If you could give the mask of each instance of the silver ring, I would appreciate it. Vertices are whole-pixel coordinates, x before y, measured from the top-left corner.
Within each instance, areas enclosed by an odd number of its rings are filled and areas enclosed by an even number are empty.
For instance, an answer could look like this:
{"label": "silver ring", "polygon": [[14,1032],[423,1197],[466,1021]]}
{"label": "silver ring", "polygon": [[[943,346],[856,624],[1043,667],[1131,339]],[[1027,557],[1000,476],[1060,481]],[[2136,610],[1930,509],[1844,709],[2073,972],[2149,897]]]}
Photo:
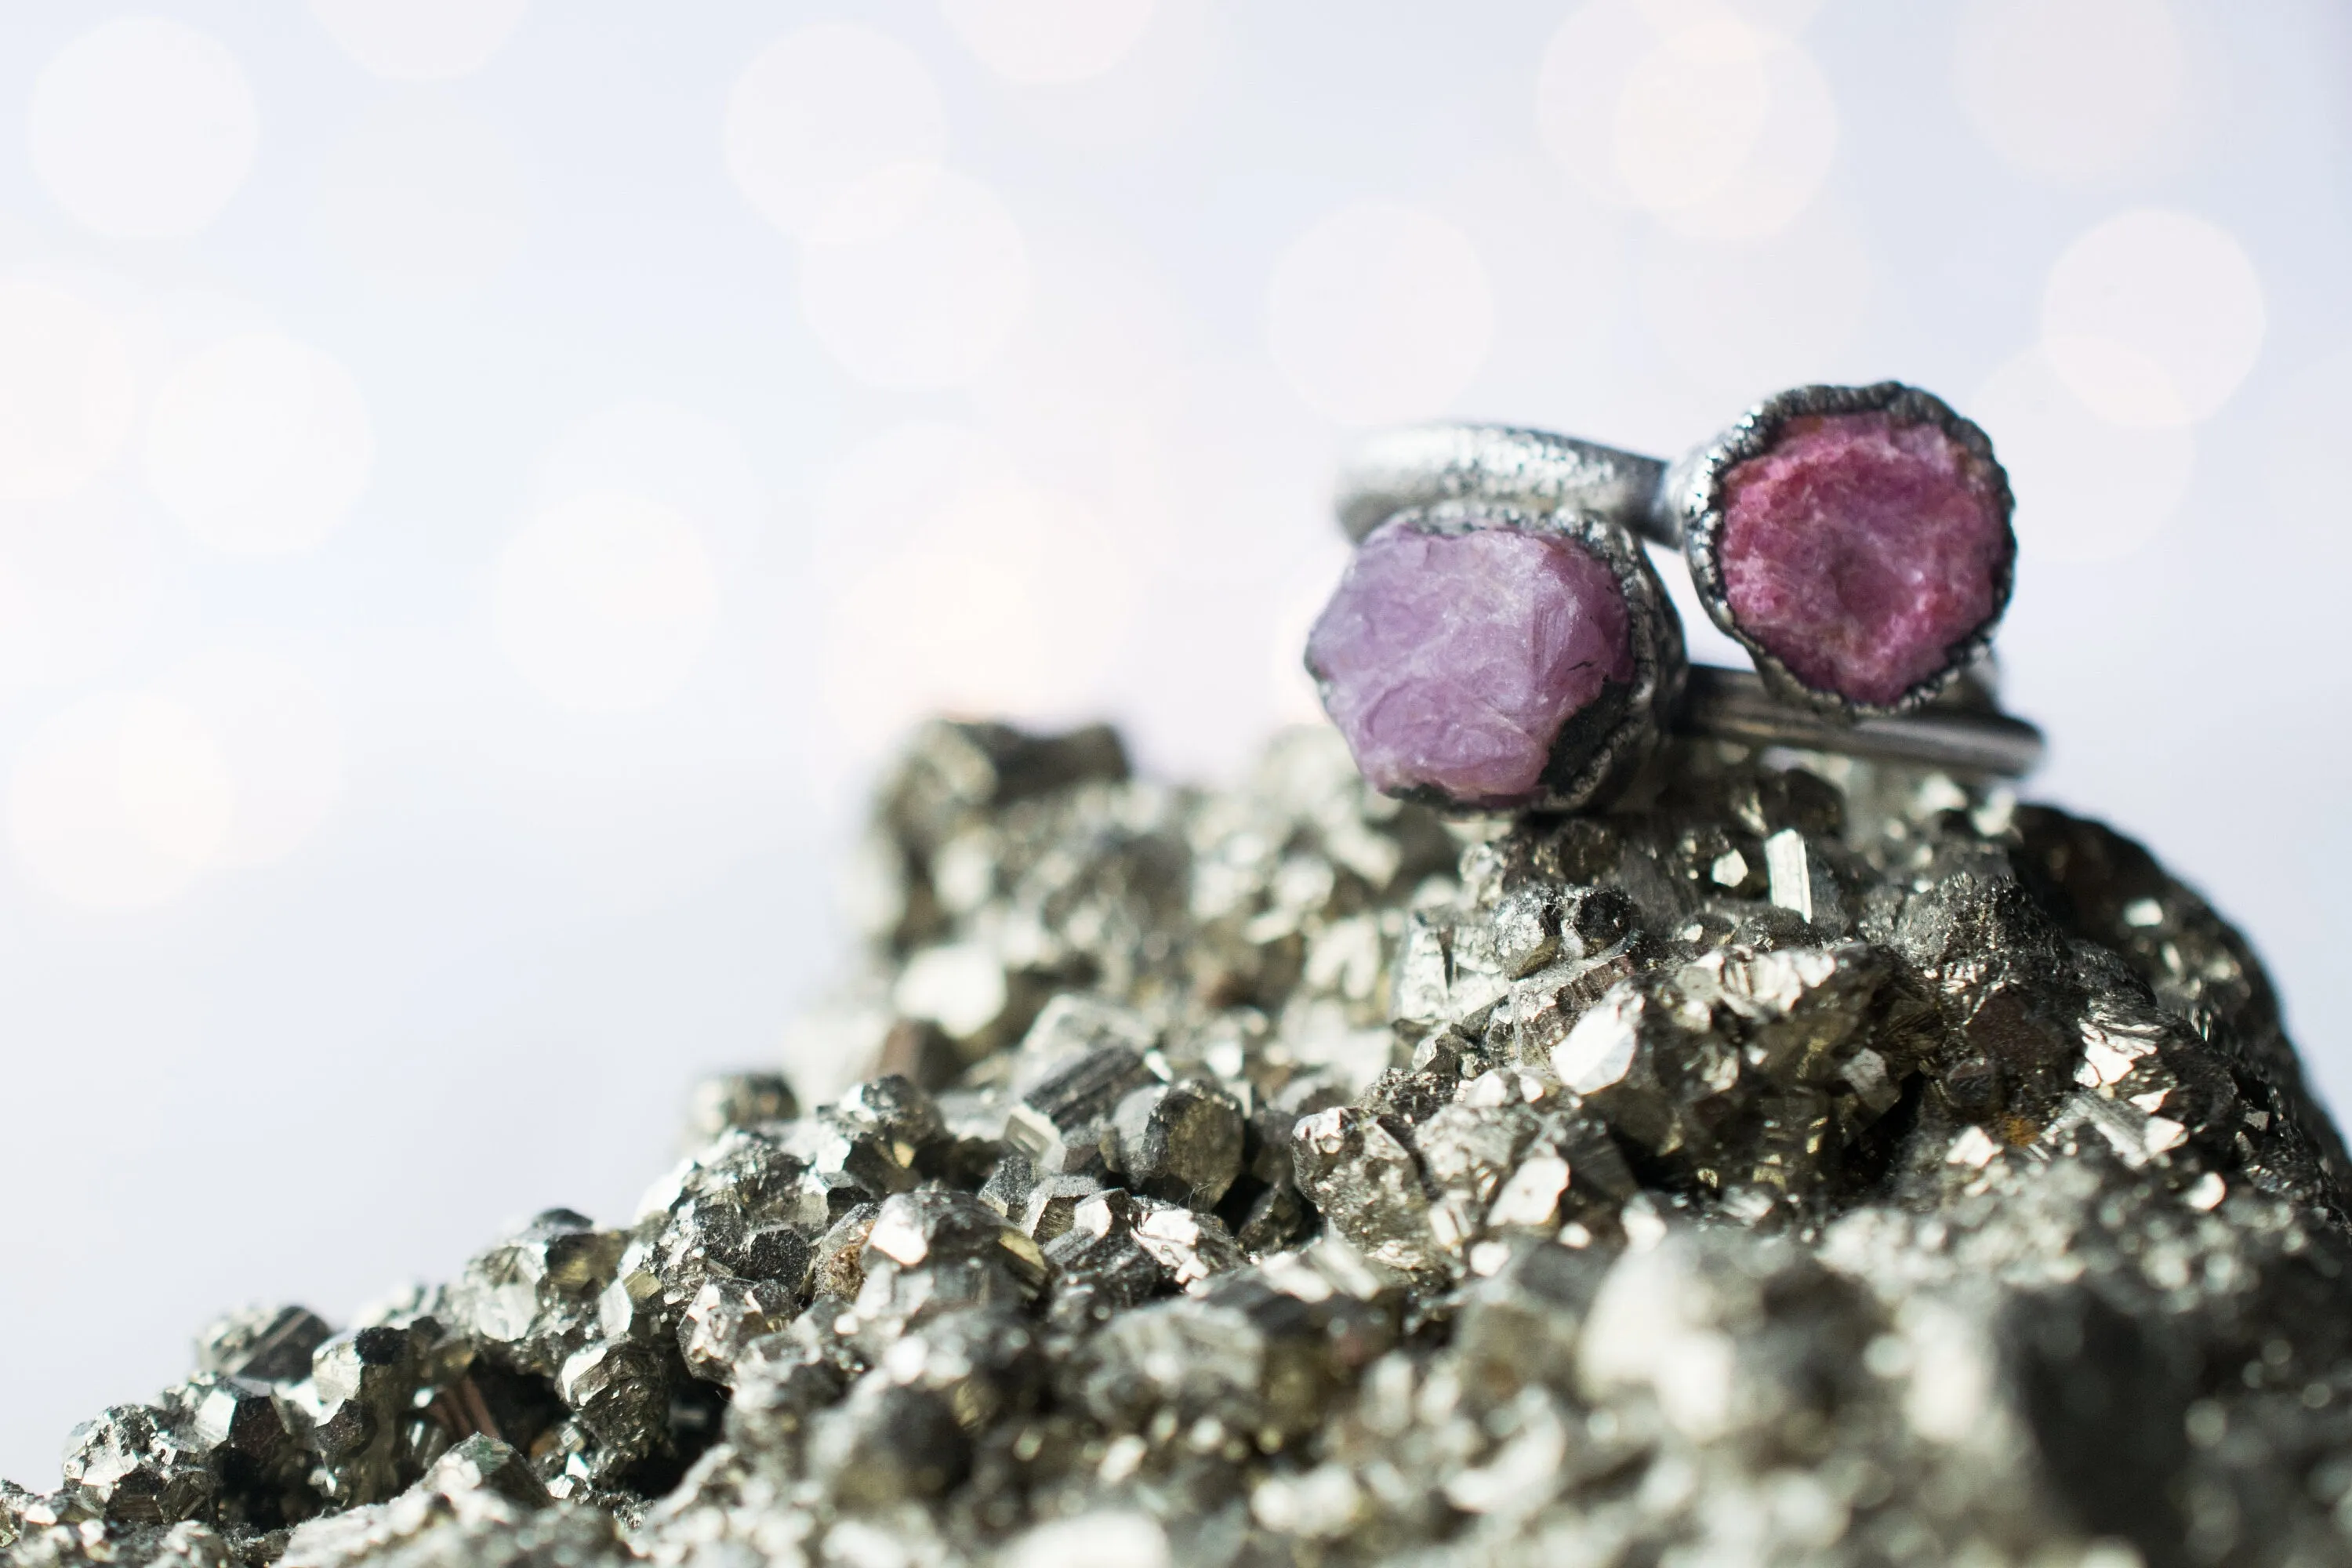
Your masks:
{"label": "silver ring", "polygon": [[[1551,433],[1499,426],[1430,426],[1394,431],[1368,442],[1341,470],[1337,505],[1343,530],[1359,541],[1395,510],[1447,500],[1592,511],[1624,529],[1682,552],[1710,618],[1750,652],[1761,679],[1780,699],[1848,722],[1915,711],[1937,699],[1982,659],[2011,593],[2015,552],[2011,488],[1983,432],[1931,395],[1892,381],[1864,387],[1807,386],[1758,403],[1731,429],[1675,464]],[[1827,528],[1833,552],[1802,549],[1772,508],[1799,510],[1816,544]],[[1906,563],[1866,531],[1898,526],[1923,559]],[[1727,533],[1741,533],[1742,558],[1726,565]],[[1851,484],[1855,473],[1880,475],[1875,497]],[[1836,613],[1822,616],[1804,602],[1809,591]]]}
{"label": "silver ring", "polygon": [[1679,531],[1655,510],[1669,465],[1654,458],[1540,430],[1494,425],[1460,424],[1411,426],[1385,432],[1360,444],[1341,467],[1336,503],[1342,529],[1355,543],[1400,510],[1444,502],[1480,500],[1537,510],[1572,509],[1591,511],[1642,537],[1679,548]]}
{"label": "silver ring", "polygon": [[1365,538],[1308,637],[1305,664],[1366,779],[1382,792],[1452,812],[1570,811],[1605,805],[1635,780],[1668,732],[1747,745],[1843,753],[1985,775],[2021,774],[2040,758],[2041,737],[2029,724],[1952,700],[1907,715],[1846,718],[1780,702],[1754,673],[1686,666],[1679,624],[1645,552],[1623,528],[1589,510],[1531,510],[1471,498],[1394,510]]}
{"label": "silver ring", "polygon": [[2044,740],[2035,725],[1997,711],[1955,707],[1932,708],[1898,716],[1875,716],[1847,721],[1780,702],[1754,673],[1695,664],[1687,669],[1684,699],[1673,722],[1676,733],[1754,746],[1828,752],[1985,776],[2017,777],[2031,772],[2043,756]]}

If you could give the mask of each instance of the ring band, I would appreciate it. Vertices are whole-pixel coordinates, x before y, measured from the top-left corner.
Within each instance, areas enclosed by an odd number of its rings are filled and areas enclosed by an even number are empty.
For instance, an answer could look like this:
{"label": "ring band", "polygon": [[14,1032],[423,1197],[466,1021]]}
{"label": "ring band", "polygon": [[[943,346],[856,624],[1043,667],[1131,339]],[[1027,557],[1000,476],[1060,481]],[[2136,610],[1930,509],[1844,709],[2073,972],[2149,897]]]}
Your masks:
{"label": "ring band", "polygon": [[2045,743],[2037,727],[2006,714],[1936,707],[1898,716],[1867,717],[1850,723],[1779,701],[1752,672],[1694,664],[1687,668],[1683,700],[1672,721],[1674,731],[1685,736],[1834,753],[1982,775],[2017,778],[2032,771],[2041,760]]}
{"label": "ring band", "polygon": [[1494,425],[1426,425],[1387,431],[1362,443],[1342,468],[1337,488],[1337,508],[1341,526],[1352,542],[1359,542],[1383,521],[1401,510],[1452,501],[1481,500],[1533,511],[1584,510],[1662,545],[1680,548],[1680,527],[1658,506],[1670,465],[1659,459],[1539,430]]}
{"label": "ring band", "polygon": [[2010,485],[1983,432],[1929,393],[1889,381],[1866,386],[1803,386],[1765,398],[1722,435],[1675,463],[1548,432],[1496,425],[1423,426],[1376,437],[1341,470],[1336,504],[1344,531],[1360,541],[1399,508],[1476,502],[1559,512],[1582,511],[1683,554],[1698,598],[1716,625],[1745,647],[1774,696],[1845,721],[1914,711],[1933,702],[1981,660],[2011,595],[2015,552]]}

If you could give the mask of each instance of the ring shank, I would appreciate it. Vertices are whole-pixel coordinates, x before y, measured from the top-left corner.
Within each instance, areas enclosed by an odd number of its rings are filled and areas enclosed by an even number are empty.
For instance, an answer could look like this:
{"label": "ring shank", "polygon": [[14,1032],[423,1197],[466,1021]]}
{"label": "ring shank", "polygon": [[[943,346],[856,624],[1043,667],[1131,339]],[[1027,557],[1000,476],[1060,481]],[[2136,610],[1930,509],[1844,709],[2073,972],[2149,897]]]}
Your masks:
{"label": "ring shank", "polygon": [[1342,467],[1337,488],[1337,510],[1350,542],[1360,542],[1383,521],[1401,510],[1463,500],[1483,500],[1536,510],[1578,510],[1593,512],[1643,537],[1672,546],[1679,543],[1678,532],[1658,506],[1667,466],[1664,461],[1550,433],[1510,426],[1482,425],[1427,425],[1390,431],[1366,441]]}
{"label": "ring shank", "polygon": [[2000,713],[1932,708],[1896,717],[1866,718],[1849,723],[1778,701],[1753,672],[1696,665],[1689,668],[1683,701],[1674,724],[1678,733],[1760,746],[1774,745],[2005,777],[2021,776],[2038,764],[2044,748],[2042,734],[2032,724]]}

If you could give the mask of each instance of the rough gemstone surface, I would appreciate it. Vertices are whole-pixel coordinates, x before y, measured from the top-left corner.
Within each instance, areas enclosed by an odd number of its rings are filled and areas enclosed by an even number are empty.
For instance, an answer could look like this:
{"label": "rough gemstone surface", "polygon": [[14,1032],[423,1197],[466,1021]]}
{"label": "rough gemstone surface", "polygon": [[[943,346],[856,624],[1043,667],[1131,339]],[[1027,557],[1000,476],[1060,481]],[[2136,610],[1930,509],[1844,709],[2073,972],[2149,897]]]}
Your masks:
{"label": "rough gemstone surface", "polygon": [[1307,664],[1324,684],[1326,704],[1368,779],[1389,794],[1430,788],[1464,804],[1507,805],[1533,797],[1565,721],[1598,699],[1607,682],[1630,682],[1635,670],[1623,591],[1612,570],[1577,542],[1497,527],[1439,535],[1392,523],[1366,539],[1309,637]]}
{"label": "rough gemstone surface", "polygon": [[1768,452],[1733,467],[1723,479],[1723,524],[1717,547],[1727,596],[1739,626],[1807,685],[1868,704],[1889,705],[1948,665],[1953,649],[1993,615],[2011,548],[1997,479],[1990,466],[1932,424],[1901,424],[1876,411],[1792,418]]}

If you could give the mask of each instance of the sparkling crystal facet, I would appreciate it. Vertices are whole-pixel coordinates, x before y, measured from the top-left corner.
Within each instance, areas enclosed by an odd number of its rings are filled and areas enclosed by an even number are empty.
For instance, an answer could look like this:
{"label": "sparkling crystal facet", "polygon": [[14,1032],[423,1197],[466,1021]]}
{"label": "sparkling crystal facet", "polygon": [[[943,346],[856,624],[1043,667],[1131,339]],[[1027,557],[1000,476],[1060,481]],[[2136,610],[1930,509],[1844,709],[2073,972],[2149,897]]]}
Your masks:
{"label": "sparkling crystal facet", "polygon": [[[730,1564],[1664,1563],[2291,1564],[2345,1562],[2352,1406],[2352,1164],[2282,1032],[2274,993],[2242,940],[2136,844],[2054,809],[1990,801],[1971,781],[1859,759],[1836,782],[1709,742],[1672,741],[1646,800],[1457,837],[1424,808],[1376,796],[1328,729],[1290,731],[1237,789],[1177,789],[1129,779],[1117,742],[940,724],[921,734],[886,790],[876,829],[893,885],[848,995],[888,998],[922,952],[957,946],[997,967],[1007,1000],[986,1045],[934,1091],[886,1073],[806,1110],[775,1071],[731,1074],[695,1100],[699,1147],[612,1227],[551,1208],[467,1264],[454,1286],[404,1289],[337,1331],[301,1308],[240,1310],[204,1332],[191,1377],[78,1428],[53,1492],[0,1483],[0,1568],[675,1568]],[[261,1189],[213,1217],[222,1250],[292,1247]],[[824,1028],[834,1056],[873,1061],[889,1035],[840,1010]]]}

